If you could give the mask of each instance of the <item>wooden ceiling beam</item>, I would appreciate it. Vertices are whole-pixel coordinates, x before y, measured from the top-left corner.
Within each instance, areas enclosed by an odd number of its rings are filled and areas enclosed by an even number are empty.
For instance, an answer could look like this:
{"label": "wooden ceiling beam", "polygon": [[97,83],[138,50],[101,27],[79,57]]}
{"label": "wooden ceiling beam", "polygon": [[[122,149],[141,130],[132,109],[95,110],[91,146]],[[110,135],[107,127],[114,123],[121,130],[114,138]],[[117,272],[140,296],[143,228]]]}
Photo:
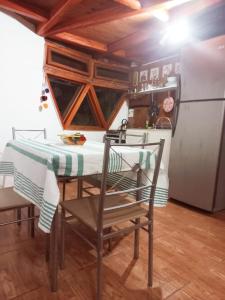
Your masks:
{"label": "wooden ceiling beam", "polygon": [[116,2],[126,6],[132,9],[137,10],[141,8],[141,3],[137,0],[113,0]]}
{"label": "wooden ceiling beam", "polygon": [[[149,5],[144,8],[142,8],[138,10],[131,10],[127,8],[121,9],[121,7],[115,7],[109,8],[96,12],[86,15],[80,17],[75,19],[69,20],[65,22],[59,26],[57,26],[48,32],[47,33],[48,36],[56,34],[62,32],[67,32],[78,28],[82,28],[90,26],[95,26],[100,24],[107,23],[117,20],[147,13],[151,15],[152,11],[154,10],[162,7],[162,6],[165,2],[165,0],[155,0]],[[183,0],[186,1],[191,1],[189,0]],[[176,0],[172,0],[170,1],[174,1]]]}
{"label": "wooden ceiling beam", "polygon": [[0,8],[2,8],[8,11],[10,11],[29,18],[40,22],[44,22],[48,20],[47,16],[44,11],[43,11],[40,9],[24,3],[21,3],[22,1],[21,2],[20,0],[20,4],[7,0],[0,0]]}
{"label": "wooden ceiling beam", "polygon": [[47,31],[55,25],[62,16],[64,12],[68,9],[71,4],[73,4],[73,6],[77,5],[83,0],[60,0],[54,7],[50,13],[50,17],[47,21],[42,24],[41,23],[38,27],[37,32],[39,35],[44,35],[46,32]]}
{"label": "wooden ceiling beam", "polygon": [[115,7],[109,8],[96,12],[86,15],[80,17],[76,19],[69,20],[63,23],[59,26],[57,26],[48,32],[47,31],[47,35],[51,35],[62,32],[67,32],[78,28],[82,28],[90,26],[95,26],[100,24],[107,23],[114,21],[139,15],[148,14],[150,18],[156,10],[164,10],[171,9],[177,6],[194,0],[172,0],[168,1],[162,0],[154,0],[149,4],[142,7],[138,10],[132,10],[127,7],[123,9],[120,7]]}
{"label": "wooden ceiling beam", "polygon": [[[59,33],[50,37],[51,38],[55,40],[58,40],[69,43],[69,44],[82,46],[90,49],[95,50],[102,53],[108,53],[108,49],[106,44],[87,38],[82,37],[78,35],[70,34],[71,33],[62,32],[64,33]],[[123,50],[119,50],[112,53],[112,54],[119,57],[125,57],[125,51]]]}
{"label": "wooden ceiling beam", "polygon": [[64,32],[56,34],[52,36],[51,37],[51,38],[67,42],[69,43],[78,45],[93,49],[102,52],[107,52],[107,45],[93,40],[89,39],[76,35]]}

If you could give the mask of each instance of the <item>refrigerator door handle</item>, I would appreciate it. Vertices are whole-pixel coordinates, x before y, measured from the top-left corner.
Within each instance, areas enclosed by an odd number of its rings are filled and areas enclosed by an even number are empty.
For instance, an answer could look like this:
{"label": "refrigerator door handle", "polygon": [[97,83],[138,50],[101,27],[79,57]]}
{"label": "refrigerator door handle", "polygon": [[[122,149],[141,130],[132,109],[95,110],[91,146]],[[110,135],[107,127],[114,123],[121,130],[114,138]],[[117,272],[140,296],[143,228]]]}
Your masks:
{"label": "refrigerator door handle", "polygon": [[180,103],[181,91],[181,76],[179,76],[181,75],[177,76],[178,90],[177,88],[176,95],[175,108],[174,119],[172,123],[173,123],[172,136],[172,138],[175,134],[177,123],[179,112]]}

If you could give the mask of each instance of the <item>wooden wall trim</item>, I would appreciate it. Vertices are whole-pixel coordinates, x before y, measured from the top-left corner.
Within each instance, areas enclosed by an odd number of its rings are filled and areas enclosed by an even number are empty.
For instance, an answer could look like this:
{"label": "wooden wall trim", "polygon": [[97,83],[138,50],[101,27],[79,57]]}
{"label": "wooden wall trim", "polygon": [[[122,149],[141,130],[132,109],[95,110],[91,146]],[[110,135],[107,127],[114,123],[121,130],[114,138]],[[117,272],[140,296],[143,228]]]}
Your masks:
{"label": "wooden wall trim", "polygon": [[97,112],[98,116],[99,119],[103,128],[107,128],[107,123],[106,121],[103,113],[101,107],[97,98],[97,96],[93,87],[94,86],[91,86],[89,91],[90,95],[90,97],[92,101],[94,108],[95,111]]}
{"label": "wooden wall trim", "polygon": [[111,115],[107,123],[107,129],[109,129],[118,113],[122,106],[125,101],[126,101],[127,97],[127,93],[124,93],[121,97],[115,108],[111,114]]}
{"label": "wooden wall trim", "polygon": [[80,57],[79,56],[83,58],[90,59],[92,58],[92,56],[86,53],[78,51],[79,50],[72,49],[61,44],[59,44],[55,42],[53,42],[46,40],[45,43],[47,47],[54,48],[54,49],[62,52],[62,54],[67,54],[76,56]]}
{"label": "wooden wall trim", "polygon": [[110,80],[98,79],[93,78],[93,79],[86,77],[80,74],[76,73],[66,70],[64,70],[58,67],[46,65],[45,64],[44,69],[45,73],[51,75],[59,77],[64,79],[68,79],[72,81],[83,83],[90,83],[90,84],[102,87],[110,88],[114,89],[127,91],[128,89],[128,83],[121,83],[117,81]]}
{"label": "wooden wall trim", "polygon": [[71,108],[69,113],[68,113],[67,117],[64,122],[65,129],[66,128],[68,128],[71,124],[72,121],[78,110],[90,88],[90,84],[87,84],[82,90],[80,94],[77,96],[75,101]]}
{"label": "wooden wall trim", "polygon": [[[129,81],[121,81],[117,79],[103,78],[96,78],[94,70],[98,66],[106,67],[108,69],[125,72],[129,74],[130,68],[127,66],[115,63],[110,63],[102,62],[92,58],[91,56],[72,49],[67,48],[64,46],[47,41],[45,47],[45,53],[46,55],[44,63],[44,69],[53,99],[60,120],[64,129],[81,130],[107,130],[111,125],[125,100],[125,96],[129,85]],[[83,88],[74,96],[73,103],[64,117],[62,117],[49,80],[48,75],[66,80],[83,84]],[[96,94],[94,86],[124,91],[123,95],[119,100],[111,114],[110,118],[106,120],[99,101]],[[84,126],[72,125],[71,122],[76,115],[86,95],[88,95],[92,112],[96,119],[98,124],[97,126]],[[58,63],[53,62],[51,58],[51,51],[54,51],[63,55],[83,61],[88,63],[89,69],[89,73],[79,72],[79,70],[69,68],[65,68],[65,66]]]}

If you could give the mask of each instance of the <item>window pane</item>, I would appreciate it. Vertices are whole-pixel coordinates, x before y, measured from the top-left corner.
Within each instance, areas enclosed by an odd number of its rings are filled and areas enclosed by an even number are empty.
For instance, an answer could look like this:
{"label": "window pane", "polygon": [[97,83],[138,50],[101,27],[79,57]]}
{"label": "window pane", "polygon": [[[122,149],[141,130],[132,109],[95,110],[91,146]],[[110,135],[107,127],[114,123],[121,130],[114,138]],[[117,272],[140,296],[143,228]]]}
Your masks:
{"label": "window pane", "polygon": [[52,59],[54,62],[62,64],[71,68],[73,68],[84,72],[88,72],[88,65],[87,63],[74,58],[69,57],[61,54],[57,52],[51,51],[51,55]]}
{"label": "window pane", "polygon": [[82,86],[82,84],[69,81],[70,80],[64,80],[51,76],[47,77],[49,78],[50,84],[58,107],[62,117],[65,117],[69,109],[73,103],[75,98],[80,90]]}
{"label": "window pane", "polygon": [[88,98],[88,95],[86,95],[79,109],[71,123],[73,125],[82,126],[98,126],[98,123],[92,111],[91,105]]}
{"label": "window pane", "polygon": [[119,71],[102,67],[97,67],[97,76],[105,77],[107,78],[120,80],[125,81],[129,81],[129,76],[128,72]]}
{"label": "window pane", "polygon": [[103,113],[106,120],[107,120],[110,118],[111,114],[119,101],[123,93],[123,91],[119,91],[117,90],[99,87],[95,87],[95,91],[101,107]]}

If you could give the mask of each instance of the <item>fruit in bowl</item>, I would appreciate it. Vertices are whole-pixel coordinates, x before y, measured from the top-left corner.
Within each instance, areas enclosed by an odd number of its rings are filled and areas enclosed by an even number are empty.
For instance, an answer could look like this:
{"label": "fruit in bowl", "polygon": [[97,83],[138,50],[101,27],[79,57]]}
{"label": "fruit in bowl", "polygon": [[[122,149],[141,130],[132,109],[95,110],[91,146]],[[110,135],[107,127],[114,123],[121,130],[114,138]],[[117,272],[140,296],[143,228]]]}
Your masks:
{"label": "fruit in bowl", "polygon": [[64,144],[73,145],[82,145],[86,142],[86,138],[83,134],[77,133],[73,133],[75,134],[61,134],[60,137]]}

